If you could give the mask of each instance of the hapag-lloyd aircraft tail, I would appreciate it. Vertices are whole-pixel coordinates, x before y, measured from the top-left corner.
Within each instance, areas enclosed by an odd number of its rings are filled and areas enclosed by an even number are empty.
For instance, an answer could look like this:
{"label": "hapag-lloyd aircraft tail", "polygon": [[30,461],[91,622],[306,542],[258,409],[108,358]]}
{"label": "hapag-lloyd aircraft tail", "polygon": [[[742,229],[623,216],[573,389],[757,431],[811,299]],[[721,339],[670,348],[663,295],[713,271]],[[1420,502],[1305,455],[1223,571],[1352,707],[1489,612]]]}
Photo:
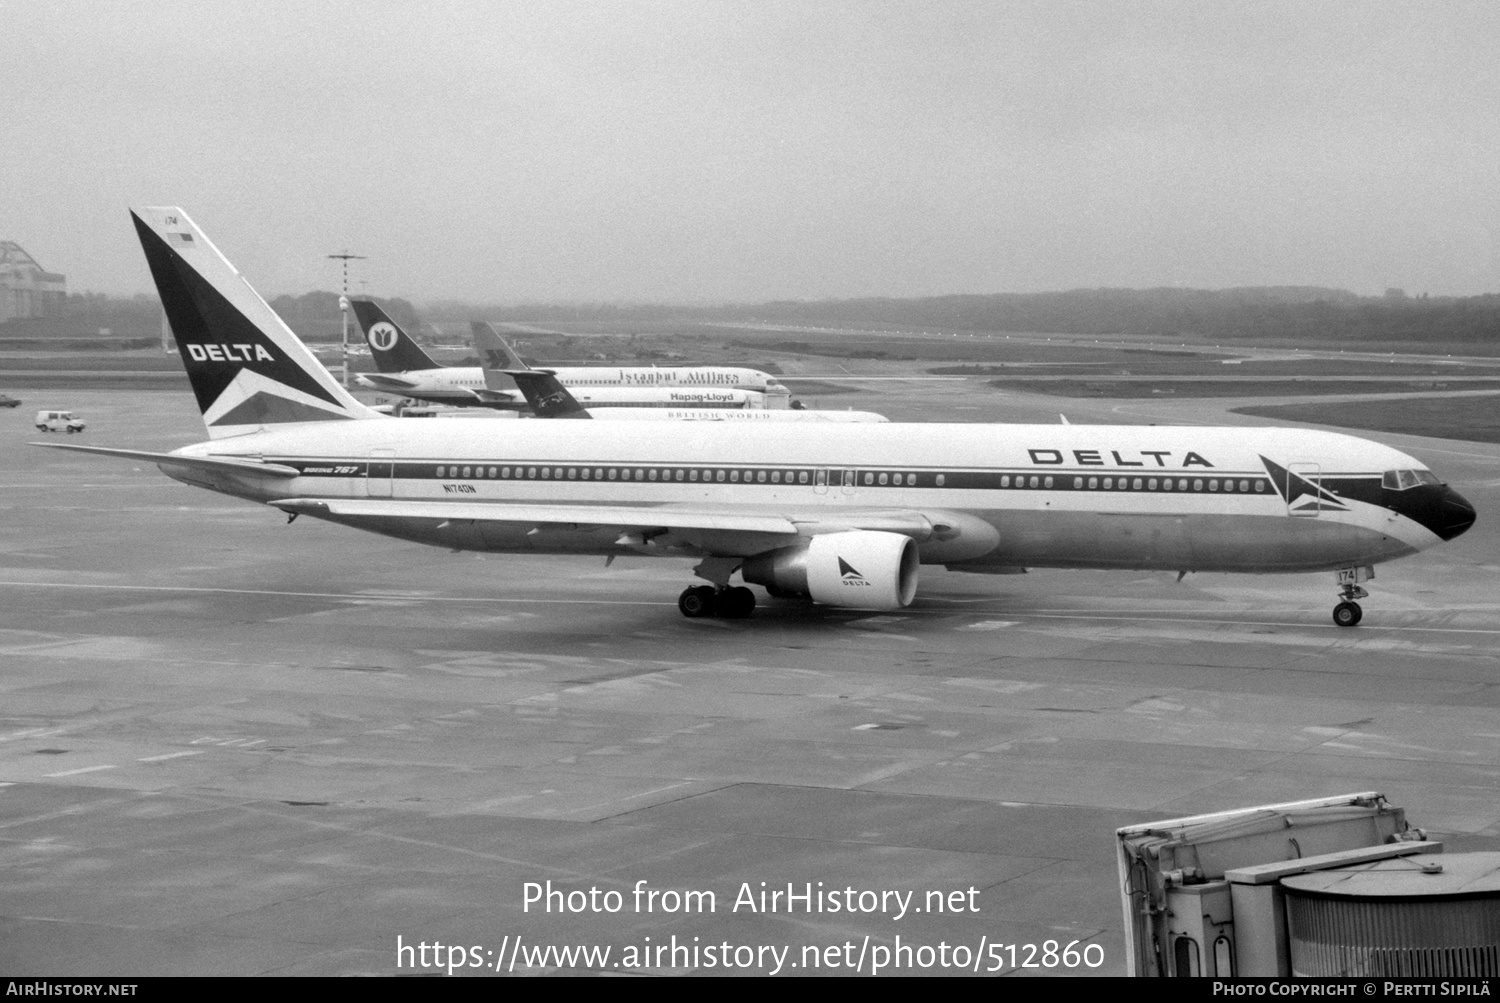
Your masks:
{"label": "hapag-lloyd aircraft tail", "polygon": [[320,421],[383,418],[347,393],[260,296],[180,208],[150,207],[132,211],[132,216],[168,320],[211,438],[226,438],[276,426]]}

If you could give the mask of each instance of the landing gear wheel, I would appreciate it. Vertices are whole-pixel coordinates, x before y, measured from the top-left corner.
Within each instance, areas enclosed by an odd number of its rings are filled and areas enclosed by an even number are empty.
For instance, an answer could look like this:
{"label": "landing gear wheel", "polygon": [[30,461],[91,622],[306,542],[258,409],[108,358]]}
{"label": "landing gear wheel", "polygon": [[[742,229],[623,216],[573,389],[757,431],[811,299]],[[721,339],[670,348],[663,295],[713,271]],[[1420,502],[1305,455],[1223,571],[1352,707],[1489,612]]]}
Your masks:
{"label": "landing gear wheel", "polygon": [[725,590],[717,596],[717,601],[719,614],[726,618],[744,618],[749,617],[755,608],[756,602],[754,594],[750,589],[743,587],[734,587]]}
{"label": "landing gear wheel", "polygon": [[717,606],[715,589],[710,586],[701,586],[686,588],[679,597],[678,604],[680,612],[685,616],[691,618],[698,618],[714,615]]}
{"label": "landing gear wheel", "polygon": [[1362,609],[1356,602],[1346,601],[1336,605],[1333,611],[1333,619],[1336,625],[1343,627],[1352,627],[1358,625],[1362,618]]}

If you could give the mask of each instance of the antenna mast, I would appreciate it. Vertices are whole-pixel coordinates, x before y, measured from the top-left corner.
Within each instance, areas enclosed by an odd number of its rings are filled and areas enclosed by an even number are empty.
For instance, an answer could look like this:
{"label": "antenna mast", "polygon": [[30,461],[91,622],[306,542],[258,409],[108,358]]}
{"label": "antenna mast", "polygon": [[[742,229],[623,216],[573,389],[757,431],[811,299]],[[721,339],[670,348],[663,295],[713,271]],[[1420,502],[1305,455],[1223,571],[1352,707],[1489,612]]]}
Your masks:
{"label": "antenna mast", "polygon": [[348,276],[349,260],[367,260],[366,256],[351,254],[346,247],[342,253],[330,254],[326,258],[340,260],[342,267],[342,290],[339,304],[342,317],[341,356],[342,384],[346,389],[350,387],[350,374],[348,358],[349,302],[347,297],[349,280]]}

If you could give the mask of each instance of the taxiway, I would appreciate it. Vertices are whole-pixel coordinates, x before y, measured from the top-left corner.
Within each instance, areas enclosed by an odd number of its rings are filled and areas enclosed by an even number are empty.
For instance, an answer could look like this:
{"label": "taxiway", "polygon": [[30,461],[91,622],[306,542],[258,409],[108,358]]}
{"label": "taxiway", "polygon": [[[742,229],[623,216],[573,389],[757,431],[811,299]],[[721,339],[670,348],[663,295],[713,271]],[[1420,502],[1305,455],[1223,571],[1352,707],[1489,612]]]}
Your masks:
{"label": "taxiway", "polygon": [[[1379,568],[1362,626],[1342,631],[1328,620],[1335,587],[1324,577],[1055,572],[988,578],[925,569],[915,606],[880,615],[765,600],[749,621],[685,620],[674,607],[690,562],[479,556],[422,548],[194,491],[148,466],[28,448],[30,403],[0,421],[0,969],[15,976],[435,973],[398,965],[397,940],[502,950],[516,943],[611,946],[607,973],[694,972],[689,964],[611,967],[631,945],[704,944],[809,946],[1099,944],[1104,975],[1125,972],[1111,840],[1117,825],[1216,809],[1374,788],[1454,849],[1500,849],[1500,591],[1500,446],[1373,434],[1427,461],[1477,506],[1479,521],[1461,540]],[[924,383],[897,391],[887,382],[875,394],[839,395],[835,405],[978,420],[1166,420],[1265,423],[1222,412],[1236,401],[1072,401]],[[166,450],[203,437],[188,394],[87,390],[65,394],[95,443]],[[760,884],[947,892],[977,888],[977,911],[839,914],[730,911],[736,891]],[[622,892],[622,912],[540,912],[523,904],[528,881]],[[716,892],[715,912],[635,912],[628,893],[642,880],[651,888]]]}

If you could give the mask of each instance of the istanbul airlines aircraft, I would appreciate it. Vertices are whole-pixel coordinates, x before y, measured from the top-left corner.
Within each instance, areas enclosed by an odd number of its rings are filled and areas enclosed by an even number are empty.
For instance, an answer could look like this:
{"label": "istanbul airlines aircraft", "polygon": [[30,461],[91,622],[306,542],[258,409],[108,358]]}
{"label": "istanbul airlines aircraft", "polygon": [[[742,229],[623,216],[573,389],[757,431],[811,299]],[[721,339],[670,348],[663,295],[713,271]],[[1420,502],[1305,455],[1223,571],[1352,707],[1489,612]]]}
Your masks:
{"label": "istanbul airlines aircraft", "polygon": [[[705,397],[712,399],[722,391],[667,388],[580,387],[571,391],[558,380],[552,369],[534,369],[527,365],[499,335],[489,323],[476,321],[470,322],[475,346],[488,387],[501,387],[501,380],[514,383],[522,392],[530,409],[539,418],[626,420],[659,419],[678,420],[833,422],[886,422],[884,415],[863,411],[827,411],[798,408],[780,410],[733,408],[702,403]],[[626,403],[616,400],[618,394],[631,395]]]}
{"label": "istanbul airlines aircraft", "polygon": [[684,590],[678,604],[686,616],[746,616],[755,604],[751,589],[729,586],[731,577],[835,606],[894,610],[914,600],[920,563],[991,574],[1027,567],[1250,572],[1335,571],[1341,594],[1334,622],[1354,626],[1373,565],[1455,538],[1474,522],[1474,508],[1415,459],[1387,446],[1351,436],[1314,430],[1144,426],[930,424],[761,425],[683,424],[664,436],[660,424],[527,420],[496,434],[493,422],[458,418],[437,423],[380,417],[348,395],[179,208],[145,208],[132,216],[211,438],[169,453],[84,446],[67,447],[152,462],[174,479],[270,506],[411,541],[479,551],[618,555],[628,553],[697,558],[695,574],[711,584]]}
{"label": "istanbul airlines aircraft", "polygon": [[[562,367],[551,371],[567,388],[594,392],[589,406],[713,407],[783,409],[789,407],[790,391],[765,372],[735,367],[598,367]],[[440,367],[373,301],[350,301],[380,373],[359,376],[363,386],[434,402],[503,408],[525,407],[519,392],[505,385],[488,385],[481,367]]]}
{"label": "istanbul airlines aircraft", "polygon": [[507,410],[520,410],[526,407],[524,397],[515,389],[488,389],[478,368],[442,366],[435,361],[372,300],[351,300],[350,304],[379,372],[357,375],[356,382],[368,388],[435,403],[463,406],[479,406]]}

